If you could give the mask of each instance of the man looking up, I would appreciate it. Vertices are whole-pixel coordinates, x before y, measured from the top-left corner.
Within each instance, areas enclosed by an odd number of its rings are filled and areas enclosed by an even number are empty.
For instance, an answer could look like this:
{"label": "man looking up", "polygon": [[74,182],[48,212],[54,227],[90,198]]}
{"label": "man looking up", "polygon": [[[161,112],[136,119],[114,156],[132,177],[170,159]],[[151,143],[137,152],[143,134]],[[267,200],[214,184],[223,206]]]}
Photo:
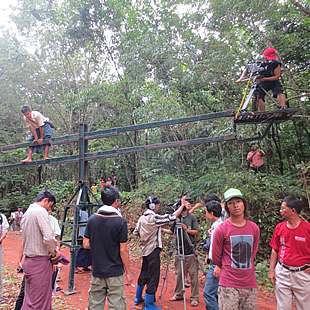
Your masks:
{"label": "man looking up", "polygon": [[229,218],[219,225],[215,231],[212,246],[212,260],[215,265],[221,268],[221,273],[218,292],[219,298],[219,310],[246,309],[254,310],[257,309],[257,284],[254,265],[254,259],[258,248],[260,231],[258,226],[254,223],[248,220],[248,205],[241,192],[237,189],[231,188],[224,193],[225,207],[228,217]]}
{"label": "man looking up", "polygon": [[147,285],[147,289],[145,295],[145,310],[161,310],[154,305],[154,297],[158,287],[160,272],[160,252],[162,249],[161,226],[167,225],[173,221],[181,214],[183,207],[181,206],[172,214],[158,215],[155,213],[159,210],[160,199],[153,196],[149,196],[144,204],[147,209],[139,219],[133,234],[139,235],[141,239],[143,260],[140,275],[138,279],[138,283],[136,293],[135,304],[138,304],[144,301],[142,294],[144,286]]}
{"label": "man looking up", "polygon": [[[184,255],[184,269],[188,271],[191,281],[191,294],[190,298],[191,302],[191,306],[195,307],[199,304],[198,271],[198,262],[194,254],[193,250],[186,237],[184,232],[187,232],[192,244],[195,246],[196,244],[195,238],[199,233],[199,228],[196,216],[192,213],[188,213],[191,208],[190,202],[186,201],[186,196],[181,198],[182,216],[181,220],[182,224],[182,231],[184,243],[184,249],[182,248],[181,237],[177,246],[179,248],[179,252]],[[183,300],[183,290],[181,263],[178,255],[176,253],[175,258],[175,272],[176,280],[175,291],[174,296],[169,300],[172,301]],[[171,226],[170,230],[166,229],[164,231],[172,235],[175,230],[175,223]]]}
{"label": "man looking up", "polygon": [[49,190],[42,190],[37,196],[34,203],[30,205],[23,217],[21,223],[23,242],[23,255],[25,255],[25,259],[23,264],[25,281],[25,295],[22,309],[26,310],[30,309],[51,310],[52,292],[52,264],[51,259],[56,260],[60,255],[57,248],[57,242],[54,236],[54,232],[49,220],[48,211],[56,202],[56,198],[53,192]]}
{"label": "man looking up", "polygon": [[44,117],[40,112],[36,111],[31,111],[30,106],[23,106],[21,111],[24,115],[24,120],[27,127],[29,127],[31,133],[30,142],[38,142],[39,145],[34,146],[30,146],[28,150],[28,154],[27,158],[21,161],[22,163],[31,162],[32,160],[32,156],[33,152],[40,153],[44,152],[44,160],[50,159],[48,157],[49,148],[49,144],[43,145],[42,144],[43,139],[48,139],[52,137],[52,130],[47,118]]}
{"label": "man looking up", "polygon": [[126,298],[124,289],[125,283],[125,275],[127,280],[127,285],[132,284],[132,277],[129,266],[129,251],[127,247],[128,232],[127,229],[127,221],[123,218],[119,209],[121,204],[118,191],[113,185],[102,189],[101,194],[101,198],[104,205],[98,209],[97,213],[92,215],[88,220],[84,234],[83,247],[91,250],[92,266],[91,287],[89,291],[89,310],[104,309],[106,300],[108,298],[109,309],[127,310]]}
{"label": "man looking up", "polygon": [[302,203],[296,196],[286,196],[282,202],[280,212],[283,218],[288,220],[277,225],[274,232],[270,245],[272,248],[270,261],[269,278],[270,283],[275,286],[275,291],[277,302],[277,310],[288,310],[292,309],[292,300],[294,295],[296,310],[309,309],[310,305],[310,224],[302,220],[299,215],[302,209]]}

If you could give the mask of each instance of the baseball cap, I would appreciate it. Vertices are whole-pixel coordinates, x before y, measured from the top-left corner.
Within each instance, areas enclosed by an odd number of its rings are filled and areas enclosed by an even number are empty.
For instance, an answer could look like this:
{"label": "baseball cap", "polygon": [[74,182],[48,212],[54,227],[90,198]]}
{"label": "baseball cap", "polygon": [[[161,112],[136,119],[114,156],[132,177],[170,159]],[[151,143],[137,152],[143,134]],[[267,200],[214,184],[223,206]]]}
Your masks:
{"label": "baseball cap", "polygon": [[275,49],[273,48],[268,48],[263,52],[263,56],[264,54],[268,60],[272,60],[277,59],[277,57],[275,53]]}
{"label": "baseball cap", "polygon": [[227,202],[233,198],[237,198],[236,197],[240,198],[244,198],[243,195],[240,190],[232,188],[228,189],[224,194],[224,198],[225,202]]}

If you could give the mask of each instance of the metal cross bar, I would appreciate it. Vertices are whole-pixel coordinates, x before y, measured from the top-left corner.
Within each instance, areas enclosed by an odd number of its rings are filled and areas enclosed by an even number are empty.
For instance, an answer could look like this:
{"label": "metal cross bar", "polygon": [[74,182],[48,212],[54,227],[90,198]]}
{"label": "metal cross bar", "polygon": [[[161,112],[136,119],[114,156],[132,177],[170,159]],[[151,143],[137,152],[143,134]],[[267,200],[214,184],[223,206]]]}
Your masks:
{"label": "metal cross bar", "polygon": [[[106,129],[90,132],[85,132],[84,137],[85,140],[88,140],[113,136],[117,135],[123,132],[139,130],[178,124],[190,122],[199,121],[216,118],[227,117],[231,117],[235,115],[234,110],[226,110],[228,111],[218,112],[212,113],[194,116],[186,117],[163,121],[126,126],[122,127],[118,127]],[[43,144],[48,144],[55,145],[75,142],[79,142],[79,134],[74,134],[48,139],[43,140]],[[15,149],[38,145],[38,142],[25,142],[27,143],[22,143],[4,146],[0,146],[0,152],[3,151],[13,150]]]}
{"label": "metal cross bar", "polygon": [[[228,135],[212,137],[208,137],[186,140],[177,141],[140,146],[117,149],[103,151],[92,153],[88,153],[84,152],[83,156],[85,161],[88,161],[98,159],[110,158],[119,156],[121,154],[143,151],[147,151],[157,149],[168,148],[181,146],[217,142],[221,142],[233,140],[236,140],[237,138],[236,134],[230,134]],[[34,166],[46,164],[53,165],[57,165],[71,163],[81,161],[80,155],[70,155],[72,156],[67,156],[49,159],[50,160],[39,160],[30,162],[23,164],[22,163],[3,166],[0,166],[0,171],[3,170],[13,169],[17,168]],[[80,166],[79,173],[79,180],[83,181],[82,169]],[[83,175],[86,176],[84,167],[83,169],[84,173]]]}
{"label": "metal cross bar", "polygon": [[152,128],[178,124],[204,120],[216,118],[229,117],[233,117],[235,114],[234,110],[228,110],[226,111],[218,112],[200,115],[180,118],[176,119],[161,121],[156,121],[156,122],[140,124],[127,126],[101,130],[97,131],[89,132],[85,135],[85,139],[94,139],[108,136],[117,135],[118,133]]}
{"label": "metal cross bar", "polygon": [[236,142],[239,143],[250,142],[254,141],[263,140],[269,132],[269,131],[272,126],[274,122],[272,121],[271,121],[265,130],[264,134],[260,136],[253,138],[242,139],[238,140],[237,138]]}
{"label": "metal cross bar", "polygon": [[93,160],[97,159],[108,158],[118,156],[122,154],[135,152],[146,151],[157,149],[169,148],[174,147],[190,145],[207,143],[228,141],[237,139],[237,134],[230,134],[228,135],[212,137],[207,137],[194,139],[177,141],[162,143],[148,145],[132,147],[117,149],[104,151],[100,151],[95,153],[89,153],[85,154],[85,160]]}

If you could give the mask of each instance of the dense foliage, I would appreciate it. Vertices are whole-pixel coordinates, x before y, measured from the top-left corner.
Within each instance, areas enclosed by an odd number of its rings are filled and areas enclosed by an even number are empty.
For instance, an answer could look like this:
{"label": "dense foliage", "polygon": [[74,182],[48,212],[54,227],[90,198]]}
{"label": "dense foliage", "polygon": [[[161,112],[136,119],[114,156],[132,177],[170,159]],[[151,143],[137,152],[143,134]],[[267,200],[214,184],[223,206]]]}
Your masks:
{"label": "dense foliage", "polygon": [[[248,172],[247,154],[250,149],[248,145],[229,142],[182,147],[124,155],[120,157],[90,162],[89,182],[97,181],[100,176],[108,177],[111,170],[116,170],[125,201],[132,199],[136,205],[152,194],[160,196],[165,203],[178,198],[184,191],[199,201],[207,193],[216,193],[222,196],[224,190],[233,186],[240,188],[249,200],[253,219],[261,226],[262,246],[266,245],[279,218],[278,210],[281,199],[286,195],[293,194],[300,196],[308,206],[307,195],[309,178],[308,165],[310,152],[309,87],[310,29],[309,5],[307,1],[280,2],[275,0],[261,1],[192,1],[66,0],[62,1],[20,0],[10,16],[16,27],[2,30],[0,37],[0,101],[3,109],[0,118],[0,145],[24,142],[30,136],[20,113],[21,106],[27,104],[51,118],[56,124],[55,136],[77,133],[79,123],[86,121],[90,131],[233,109],[237,111],[246,85],[234,83],[247,63],[260,55],[265,48],[273,46],[282,62],[282,78],[288,107],[298,108],[297,116],[285,123],[275,124],[260,146],[266,153],[267,176],[263,178]],[[63,190],[64,200],[71,195],[77,176],[77,165],[46,166],[0,172],[1,207],[7,213],[19,206],[26,208],[42,185]],[[90,152],[211,136],[218,136],[233,133],[232,118],[198,122],[123,133],[115,137],[89,141]],[[267,124],[239,126],[237,131],[239,139],[255,137],[262,134]],[[1,165],[15,163],[26,156],[26,148],[0,153]],[[52,157],[76,154],[79,147],[73,143],[54,147],[49,151]],[[204,233],[207,226],[202,210],[197,210]],[[260,254],[264,258],[268,250],[267,245]],[[273,104],[267,101],[267,108],[274,109]]]}

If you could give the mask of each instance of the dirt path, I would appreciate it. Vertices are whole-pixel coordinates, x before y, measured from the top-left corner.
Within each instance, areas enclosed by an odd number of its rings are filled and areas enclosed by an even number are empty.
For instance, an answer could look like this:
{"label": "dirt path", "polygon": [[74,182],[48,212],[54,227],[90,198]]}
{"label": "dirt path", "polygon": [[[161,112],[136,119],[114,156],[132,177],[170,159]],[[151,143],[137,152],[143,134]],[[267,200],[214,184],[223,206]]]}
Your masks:
{"label": "dirt path", "polygon": [[[87,309],[88,303],[88,290],[90,286],[90,273],[84,273],[80,274],[75,274],[75,288],[78,293],[66,297],[63,292],[58,292],[57,294],[65,302],[58,307],[54,302],[53,309],[68,309],[83,310]],[[19,248],[21,244],[21,233],[17,232],[10,232],[3,243],[3,265],[16,270],[16,263],[17,261]],[[158,301],[156,305],[162,309],[177,310],[183,309],[184,305],[183,301],[170,302],[169,298],[173,296],[175,282],[173,268],[170,269],[168,273],[166,284],[163,293],[162,299]],[[276,309],[276,302],[274,294],[268,291],[263,291],[259,290],[258,299],[258,310],[269,310]],[[186,299],[187,301],[186,308],[191,309],[204,310],[205,306],[202,294],[204,286],[205,279],[201,277],[199,285],[200,295],[200,303],[198,307],[192,308],[189,301],[190,289],[186,289]],[[134,283],[136,284],[141,265],[141,260],[133,255],[131,257],[131,266],[134,277]],[[57,284],[66,291],[68,288],[69,266],[64,266],[60,274],[61,281]],[[128,307],[128,309],[131,309],[135,295],[135,288],[131,286],[125,290]],[[70,257],[69,247],[62,248],[62,252],[69,257]],[[162,279],[159,284],[158,295],[159,296],[162,286]],[[13,304],[5,309],[14,309]],[[4,288],[6,291],[6,283],[4,283]],[[108,309],[107,304],[105,309]]]}

